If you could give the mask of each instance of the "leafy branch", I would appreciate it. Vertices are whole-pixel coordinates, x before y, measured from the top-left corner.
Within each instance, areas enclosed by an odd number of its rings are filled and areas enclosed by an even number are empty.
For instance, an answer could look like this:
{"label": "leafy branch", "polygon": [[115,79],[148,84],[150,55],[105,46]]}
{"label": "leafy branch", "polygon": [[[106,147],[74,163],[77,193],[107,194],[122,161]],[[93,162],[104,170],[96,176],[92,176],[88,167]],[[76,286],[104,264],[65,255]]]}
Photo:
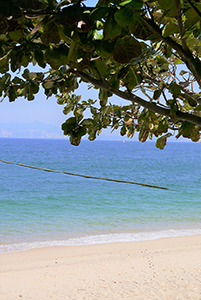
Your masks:
{"label": "leafy branch", "polygon": [[[121,90],[116,90],[112,89],[106,81],[98,80],[85,73],[81,71],[74,71],[77,75],[81,77],[83,80],[91,83],[95,86],[102,88],[118,96],[123,99],[128,100],[134,103],[136,103],[148,109],[149,110],[164,116],[171,117],[171,113],[170,109],[168,109],[158,106],[154,103],[148,102],[141,98],[141,97],[134,95],[131,93],[122,92]],[[201,126],[201,117],[179,111],[177,111],[175,117],[181,120],[184,120],[192,123],[196,125]]]}
{"label": "leafy branch", "polygon": [[[179,21],[180,30],[182,30],[181,40],[183,41],[183,47],[175,41],[169,36],[168,37],[164,37],[162,33],[162,29],[154,22],[154,18],[153,17],[150,19],[146,19],[146,21],[148,25],[154,33],[157,32],[160,36],[162,40],[166,42],[169,46],[176,50],[176,51],[189,69],[191,71],[200,87],[201,87],[201,77],[198,73],[195,67],[195,66],[198,61],[200,65],[199,66],[200,68],[201,63],[199,59],[196,60],[186,45],[185,40],[184,38],[183,40],[183,29],[182,22]],[[178,11],[179,18],[181,18],[180,16],[180,12]],[[178,1],[180,0],[176,0],[174,1]],[[178,9],[179,11],[179,6]]]}

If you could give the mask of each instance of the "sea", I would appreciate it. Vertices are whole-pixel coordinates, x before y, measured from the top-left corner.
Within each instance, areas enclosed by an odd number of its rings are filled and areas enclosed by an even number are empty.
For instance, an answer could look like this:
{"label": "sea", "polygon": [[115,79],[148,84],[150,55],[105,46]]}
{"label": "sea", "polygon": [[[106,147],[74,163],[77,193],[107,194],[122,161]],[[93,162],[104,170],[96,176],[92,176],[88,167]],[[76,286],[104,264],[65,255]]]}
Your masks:
{"label": "sea", "polygon": [[0,159],[7,161],[54,170],[69,172],[76,174],[134,182],[164,187],[168,190],[129,183],[108,181],[34,169],[12,164],[0,162],[0,252],[13,252],[36,248],[54,246],[73,246],[120,242],[126,242],[152,240],[168,237],[176,237],[201,234],[201,143],[195,143],[169,142],[164,150],[157,149],[154,142],[141,143],[136,141],[93,141],[83,140],[79,147],[72,146],[67,139],[28,139],[0,138]]}

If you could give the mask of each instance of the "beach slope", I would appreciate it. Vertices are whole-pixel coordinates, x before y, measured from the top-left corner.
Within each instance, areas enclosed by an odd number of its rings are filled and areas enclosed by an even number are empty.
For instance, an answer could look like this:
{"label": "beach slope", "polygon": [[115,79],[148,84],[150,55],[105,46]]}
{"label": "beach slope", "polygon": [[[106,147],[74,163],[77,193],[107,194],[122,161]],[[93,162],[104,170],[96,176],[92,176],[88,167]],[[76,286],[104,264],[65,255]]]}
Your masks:
{"label": "beach slope", "polygon": [[36,299],[45,300],[53,299],[64,300],[78,299],[95,300],[101,299],[114,300],[122,299],[133,300],[162,299],[166,300],[175,299],[201,300],[201,236],[190,236],[186,237],[169,238],[151,241],[127,243],[123,243],[70,247],[55,247],[36,249],[13,253],[5,253],[0,255],[0,300],[31,299]]}

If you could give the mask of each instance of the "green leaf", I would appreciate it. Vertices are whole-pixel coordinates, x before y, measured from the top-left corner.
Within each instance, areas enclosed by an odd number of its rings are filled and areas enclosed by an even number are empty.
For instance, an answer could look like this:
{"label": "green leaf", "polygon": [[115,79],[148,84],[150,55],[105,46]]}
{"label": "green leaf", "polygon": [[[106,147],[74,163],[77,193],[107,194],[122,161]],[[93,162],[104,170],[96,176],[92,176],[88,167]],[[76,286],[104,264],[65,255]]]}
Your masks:
{"label": "green leaf", "polygon": [[29,101],[35,100],[34,99],[34,95],[30,93],[28,93],[27,98]]}
{"label": "green leaf", "polygon": [[94,125],[94,121],[92,119],[88,118],[86,119],[84,119],[81,123],[82,126],[86,127],[90,128],[88,127],[93,127]]}
{"label": "green leaf", "polygon": [[164,11],[166,16],[173,17],[177,16],[176,15],[176,11],[175,0],[160,0],[158,1],[161,7]]}
{"label": "green leaf", "polygon": [[142,128],[139,133],[139,134],[138,138],[140,142],[145,142],[147,140],[149,133],[150,132],[148,132],[143,128]]}
{"label": "green leaf", "polygon": [[85,68],[89,65],[91,57],[91,53],[82,51],[82,48],[78,42],[72,40],[70,47],[70,49],[68,55],[68,64],[73,68],[81,70],[81,69]]}
{"label": "green leaf", "polygon": [[8,70],[9,72],[9,55],[5,55],[4,57],[0,58],[0,73],[5,74]]}
{"label": "green leaf", "polygon": [[64,135],[70,135],[72,130],[74,129],[77,124],[77,121],[75,117],[72,117],[68,119],[65,121],[66,122],[62,124],[62,130],[64,131]]}
{"label": "green leaf", "polygon": [[59,45],[58,47],[51,48],[46,51],[46,53],[45,57],[47,61],[51,66],[52,68],[57,70],[58,69],[63,65],[67,64],[68,62],[68,52],[69,50],[67,46],[63,45]]}
{"label": "green leaf", "polygon": [[178,110],[177,101],[176,103],[175,99],[170,99],[172,100],[168,100],[168,102],[170,105],[170,114],[171,118],[175,119],[176,115],[176,114]]}
{"label": "green leaf", "polygon": [[168,128],[168,124],[167,117],[164,118],[160,121],[156,132],[158,134],[156,135],[157,137],[159,133],[160,134],[167,132]]}
{"label": "green leaf", "polygon": [[73,110],[74,106],[71,104],[69,104],[65,106],[63,110],[63,113],[66,115]]}
{"label": "green leaf", "polygon": [[90,14],[90,18],[94,21],[101,20],[107,16],[107,15],[111,10],[111,8],[107,6],[100,6],[102,7],[97,7],[93,10],[92,10]]}
{"label": "green leaf", "polygon": [[196,46],[200,46],[201,44],[201,43],[197,38],[193,37],[190,37],[192,38],[188,38],[187,41],[186,39],[187,45],[190,49],[194,50]]}
{"label": "green leaf", "polygon": [[[189,8],[185,14],[186,19],[184,25],[185,23],[185,28],[188,30],[196,24],[196,23],[200,21],[200,17],[199,16],[195,11],[193,8]],[[201,4],[199,3],[197,3],[198,9],[199,10],[201,11]]]}
{"label": "green leaf", "polygon": [[189,94],[185,94],[185,98],[188,102],[188,103],[190,106],[195,108],[197,105],[197,101],[191,97],[189,96],[187,95]]}
{"label": "green leaf", "polygon": [[2,34],[6,32],[8,28],[8,23],[7,19],[6,19],[1,16],[0,17],[0,34]]}
{"label": "green leaf", "polygon": [[68,6],[63,8],[62,11],[58,14],[57,19],[60,24],[65,26],[66,25],[74,26],[76,25],[78,21],[82,20],[82,16],[83,10],[80,6],[76,5],[71,5],[73,6]]}
{"label": "green leaf", "polygon": [[134,68],[130,68],[129,72],[127,74],[122,80],[124,85],[130,89],[130,90],[134,90],[132,89],[134,88],[139,84],[140,80],[140,77],[139,79],[136,73],[136,70]]}
{"label": "green leaf", "polygon": [[42,0],[18,0],[18,4],[19,6],[24,8],[25,10],[32,11],[36,11],[45,10],[47,8],[48,4],[46,1]]}
{"label": "green leaf", "polygon": [[38,77],[37,73],[33,72],[30,72],[29,75],[30,80],[34,80]]}
{"label": "green leaf", "polygon": [[45,29],[46,30],[42,33],[41,37],[41,41],[46,45],[54,44],[58,44],[60,41],[61,40],[58,28],[56,24],[52,24],[51,28]]}
{"label": "green leaf", "polygon": [[134,10],[138,10],[142,8],[143,4],[144,3],[140,0],[126,0],[122,2],[118,5],[123,6],[131,6]]}
{"label": "green leaf", "polygon": [[127,130],[126,125],[124,125],[121,127],[120,134],[122,136],[124,136],[126,134]]}
{"label": "green leaf", "polygon": [[[135,12],[134,11],[132,21],[129,25],[130,30],[133,35],[137,38],[145,40],[150,39],[151,35],[153,35],[153,33],[150,29],[147,23],[142,17],[139,13]],[[160,44],[159,45],[160,47]]]}
{"label": "green leaf", "polygon": [[25,82],[20,78],[15,76],[13,80],[12,81],[13,84],[21,84]]}
{"label": "green leaf", "polygon": [[181,70],[179,74],[182,75],[184,75],[188,73],[187,71]]}
{"label": "green leaf", "polygon": [[162,148],[163,150],[167,142],[167,138],[173,135],[170,133],[168,133],[163,136],[157,139],[156,143],[156,147],[162,150]]}
{"label": "green leaf", "polygon": [[106,58],[107,59],[112,57],[114,47],[115,43],[114,42],[110,42],[106,40],[96,40],[95,43],[95,49],[96,53],[102,57],[102,58]]}
{"label": "green leaf", "polygon": [[141,43],[137,41],[134,37],[130,36],[126,36],[122,38],[118,38],[118,39],[115,45],[113,53],[113,57],[116,62],[121,64],[125,63],[129,63],[133,58],[139,57],[142,53],[142,48]]}
{"label": "green leaf", "polygon": [[35,84],[32,80],[29,85],[29,91],[31,94],[35,94],[38,93],[39,89],[39,87],[36,83]]}
{"label": "green leaf", "polygon": [[109,39],[111,40],[121,35],[121,28],[117,23],[115,19],[114,20],[113,16],[109,16],[111,17],[108,17],[106,23],[104,25],[103,34],[105,39]]}
{"label": "green leaf", "polygon": [[185,138],[191,138],[193,136],[193,132],[196,126],[193,124],[186,121],[184,121],[181,126],[177,135],[176,138],[178,138],[182,135]]}
{"label": "green leaf", "polygon": [[8,91],[9,101],[11,102],[15,101],[16,97],[16,95],[15,90],[13,86],[11,86]]}
{"label": "green leaf", "polygon": [[0,1],[0,15],[4,17],[9,18],[11,16],[17,18],[21,16],[21,11],[19,7],[19,3],[17,3],[18,5],[16,5],[12,0],[8,0],[6,1]]}
{"label": "green leaf", "polygon": [[77,135],[81,137],[82,136],[84,136],[87,132],[87,130],[85,126],[79,126],[79,127],[76,132]]}
{"label": "green leaf", "polygon": [[102,76],[104,77],[108,76],[110,71],[108,67],[102,59],[98,59],[94,61],[96,62],[95,63],[96,67]]}
{"label": "green leaf", "polygon": [[40,67],[45,68],[46,64],[44,60],[44,55],[42,51],[36,49],[34,52],[34,57]]}
{"label": "green leaf", "polygon": [[194,109],[197,111],[201,112],[201,104],[200,104]]}
{"label": "green leaf", "polygon": [[14,31],[10,31],[8,34],[9,38],[13,40],[14,41],[20,41],[22,39],[23,35],[23,31],[20,29],[18,29]]}
{"label": "green leaf", "polygon": [[80,136],[76,136],[72,135],[70,137],[70,141],[71,145],[76,146],[78,146],[79,145],[81,141],[81,137]]}
{"label": "green leaf", "polygon": [[169,90],[172,94],[175,98],[176,97],[180,95],[181,93],[181,92],[180,88],[178,84],[175,84],[177,83],[173,81],[173,83],[172,81],[169,87]]}
{"label": "green leaf", "polygon": [[74,114],[76,118],[80,118],[78,117],[81,116],[83,117],[84,116],[83,113],[85,111],[85,107],[81,106],[80,106],[74,110]]}
{"label": "green leaf", "polygon": [[124,6],[132,2],[132,0],[127,0],[125,1],[124,1],[119,4],[120,6]]}
{"label": "green leaf", "polygon": [[22,77],[26,79],[27,80],[29,80],[30,79],[29,74],[30,74],[28,69],[25,69],[22,75]]}
{"label": "green leaf", "polygon": [[102,107],[106,105],[107,104],[108,96],[108,92],[104,89],[100,88],[99,93],[100,104]]}
{"label": "green leaf", "polygon": [[96,135],[97,131],[96,129],[91,129],[89,132],[88,140],[89,139],[91,141],[95,140],[96,139]]}
{"label": "green leaf", "polygon": [[129,25],[133,22],[133,11],[130,6],[119,9],[114,15],[114,18],[117,23],[120,27],[125,27]]}
{"label": "green leaf", "polygon": [[129,138],[133,138],[135,132],[135,128],[132,126],[130,126],[128,131],[127,134],[128,139]]}
{"label": "green leaf", "polygon": [[167,37],[176,33],[179,33],[179,28],[177,24],[173,22],[169,22],[171,23],[167,23],[163,29],[162,33],[163,35],[163,37]]}
{"label": "green leaf", "polygon": [[193,65],[197,72],[201,79],[201,60],[197,57],[195,57],[194,60]]}
{"label": "green leaf", "polygon": [[2,90],[6,89],[9,85],[10,83],[11,75],[7,73],[1,77],[0,78],[0,89]]}
{"label": "green leaf", "polygon": [[154,92],[153,99],[157,100],[157,98],[158,100],[160,96],[162,91],[160,90],[155,90]]}
{"label": "green leaf", "polygon": [[51,89],[54,85],[54,81],[46,81],[44,82],[43,82],[42,86],[46,89]]}

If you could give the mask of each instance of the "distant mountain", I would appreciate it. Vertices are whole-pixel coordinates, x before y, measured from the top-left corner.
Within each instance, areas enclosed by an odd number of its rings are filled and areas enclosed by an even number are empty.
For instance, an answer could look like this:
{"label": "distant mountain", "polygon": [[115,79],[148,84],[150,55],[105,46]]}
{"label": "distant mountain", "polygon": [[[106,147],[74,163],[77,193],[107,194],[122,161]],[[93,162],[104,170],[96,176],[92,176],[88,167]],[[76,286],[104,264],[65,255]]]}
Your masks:
{"label": "distant mountain", "polygon": [[[69,138],[65,136],[64,137],[61,127],[43,123],[43,122],[36,121],[32,123],[0,123],[0,139],[1,137],[10,138],[32,138],[53,139],[58,139]],[[109,129],[105,129],[97,138],[99,140],[128,140],[128,138],[124,136],[124,137],[121,136],[118,131],[115,131],[111,134]],[[87,140],[87,137],[82,138]],[[132,139],[136,141],[136,138]]]}
{"label": "distant mountain", "polygon": [[64,138],[61,128],[50,124],[46,124],[41,122],[35,121],[37,122],[29,123],[8,123],[10,124],[4,123],[0,123],[0,137],[21,138]]}
{"label": "distant mountain", "polygon": [[[57,126],[49,124],[44,123],[39,121],[36,121],[32,123],[0,123],[0,138],[24,138],[59,139],[68,139],[69,137],[64,136],[62,131],[61,126]],[[125,136],[121,136],[118,130],[117,130],[110,134],[110,129],[104,129],[100,135],[101,136],[97,136],[97,140],[107,140],[138,141],[138,133],[135,133],[134,138],[130,139]],[[174,142],[190,142],[190,140],[182,138],[181,137],[178,141],[174,136],[169,139],[169,141]],[[153,141],[157,140],[153,136]],[[86,140],[87,136],[82,139]]]}

